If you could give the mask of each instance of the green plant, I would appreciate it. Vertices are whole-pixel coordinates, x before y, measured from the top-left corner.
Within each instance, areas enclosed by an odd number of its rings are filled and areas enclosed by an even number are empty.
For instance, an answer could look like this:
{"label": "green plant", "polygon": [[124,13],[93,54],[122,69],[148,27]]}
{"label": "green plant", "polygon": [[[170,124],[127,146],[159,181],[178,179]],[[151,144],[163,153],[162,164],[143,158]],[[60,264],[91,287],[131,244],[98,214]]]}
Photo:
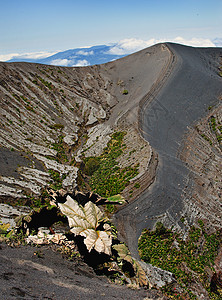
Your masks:
{"label": "green plant", "polygon": [[43,258],[44,256],[43,252],[40,250],[41,251],[36,251],[32,254],[35,256],[39,258]]}
{"label": "green plant", "polygon": [[140,184],[139,183],[135,183],[134,187],[137,189],[140,188]]}
{"label": "green plant", "polygon": [[53,183],[49,186],[53,189],[58,190],[62,188],[62,182],[66,177],[66,176],[64,173],[61,177],[60,174],[60,173],[54,170],[50,169],[48,171],[53,181]]}
{"label": "green plant", "polygon": [[211,117],[210,121],[210,125],[213,131],[216,131],[216,121],[215,117]]}
{"label": "green plant", "polygon": [[124,89],[122,93],[123,95],[127,95],[128,94],[128,90],[126,89]]}
{"label": "green plant", "polygon": [[207,234],[203,223],[200,219],[199,222],[200,228],[194,226],[190,229],[188,237],[186,241],[181,238],[179,234],[165,228],[162,223],[157,223],[155,231],[144,230],[139,240],[138,246],[141,259],[163,269],[171,272],[175,274],[176,279],[183,289],[189,292],[193,281],[198,279],[202,283],[206,289],[209,289],[209,282],[206,280],[207,276],[207,268],[213,269],[214,261],[218,251],[221,240],[220,232],[209,234]]}
{"label": "green plant", "polygon": [[10,227],[10,224],[8,223],[6,224],[1,222],[0,225],[0,235],[7,235],[9,227]]}
{"label": "green plant", "polygon": [[42,82],[42,84],[51,90],[53,87],[52,83],[45,80],[39,76],[38,75],[38,79]]}
{"label": "green plant", "polygon": [[95,204],[90,201],[83,206],[78,204],[78,202],[73,199],[68,195],[65,203],[58,203],[58,205],[63,214],[67,216],[71,232],[75,235],[80,235],[84,237],[84,242],[86,246],[89,253],[93,248],[100,253],[102,252],[106,254],[111,255],[112,234],[112,230],[109,224],[107,223],[103,213]]}
{"label": "green plant", "polygon": [[129,152],[129,156],[132,156],[130,155],[136,152],[136,150],[134,149]]}
{"label": "green plant", "polygon": [[126,133],[124,132],[115,132],[112,136],[109,142],[103,152],[99,157],[94,157],[88,158],[84,160],[86,165],[91,160],[93,163],[93,171],[89,183],[92,189],[97,193],[103,197],[107,198],[121,193],[129,183],[129,180],[134,177],[138,174],[138,166],[131,167],[133,166],[126,167],[121,169],[118,165],[117,158],[122,154],[125,147],[123,144],[123,139]]}
{"label": "green plant", "polygon": [[52,124],[54,125],[49,125],[50,128],[53,129],[57,130],[62,129],[60,130],[64,129],[64,125],[62,124]]}
{"label": "green plant", "polygon": [[94,172],[98,169],[100,164],[99,162],[99,158],[95,157],[90,157],[90,158],[85,160],[85,173],[90,176],[93,175]]}
{"label": "green plant", "polygon": [[57,142],[52,144],[52,149],[56,150],[57,152],[57,158],[58,162],[68,162],[68,157],[67,159],[66,151],[64,146],[63,139],[64,138],[61,134],[59,137],[58,135],[58,139]]}
{"label": "green plant", "polygon": [[106,207],[107,212],[110,212],[108,213],[113,214],[116,210],[115,206],[112,204],[107,204]]}
{"label": "green plant", "polygon": [[126,203],[125,202],[125,201],[124,197],[119,194],[113,196],[111,196],[106,199],[111,202],[116,202],[120,204]]}
{"label": "green plant", "polygon": [[204,134],[201,134],[201,135],[205,140],[209,142],[210,145],[212,145],[212,141]]}
{"label": "green plant", "polygon": [[112,248],[116,250],[118,254],[117,261],[122,264],[125,261],[131,264],[134,270],[138,284],[141,286],[146,286],[148,285],[148,281],[145,272],[139,263],[134,259],[132,257],[128,248],[125,244],[117,244],[112,246]]}

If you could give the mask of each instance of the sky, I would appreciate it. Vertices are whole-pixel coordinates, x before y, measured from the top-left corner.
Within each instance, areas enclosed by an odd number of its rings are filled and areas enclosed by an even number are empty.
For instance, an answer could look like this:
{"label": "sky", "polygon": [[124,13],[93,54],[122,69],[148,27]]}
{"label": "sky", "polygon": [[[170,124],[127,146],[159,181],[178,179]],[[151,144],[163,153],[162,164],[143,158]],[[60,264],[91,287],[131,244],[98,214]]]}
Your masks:
{"label": "sky", "polygon": [[196,39],[202,41],[212,41],[216,38],[222,38],[222,0],[148,0],[114,0],[110,1],[102,0],[40,0],[35,1],[29,0],[0,0],[1,15],[0,16],[0,56],[26,53],[38,53],[38,55],[46,56],[59,51],[81,47],[99,45],[121,42],[124,40],[138,41],[159,40],[174,41],[178,36],[182,41]]}

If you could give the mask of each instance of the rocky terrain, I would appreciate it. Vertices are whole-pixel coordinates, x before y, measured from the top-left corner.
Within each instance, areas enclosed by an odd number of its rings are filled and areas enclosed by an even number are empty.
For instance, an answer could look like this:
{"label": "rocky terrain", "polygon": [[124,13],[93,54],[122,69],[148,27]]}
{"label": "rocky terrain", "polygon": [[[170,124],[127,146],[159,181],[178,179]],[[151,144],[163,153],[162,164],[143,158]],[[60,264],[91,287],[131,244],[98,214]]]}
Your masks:
{"label": "rocky terrain", "polygon": [[[62,179],[62,187],[70,191],[75,187],[78,169],[77,163],[81,161],[81,157],[83,150],[85,156],[99,155],[105,147],[110,138],[111,133],[115,130],[130,130],[126,136],[128,148],[121,159],[121,165],[130,165],[139,163],[139,170],[140,174],[144,173],[152,156],[152,151],[147,142],[138,133],[138,105],[141,99],[147,92],[161,72],[169,58],[169,49],[163,45],[159,45],[148,50],[140,52],[136,61],[130,56],[123,61],[109,63],[104,65],[82,68],[64,68],[22,63],[1,63],[1,82],[0,86],[1,98],[1,191],[1,197],[24,198],[40,195],[43,188],[47,186],[52,178],[49,171],[58,172]],[[133,150],[133,154],[128,162],[128,153]],[[150,69],[156,60],[155,72]],[[142,161],[140,151],[143,146]],[[147,72],[146,78],[142,75]],[[122,93],[127,89],[127,94]]]}
{"label": "rocky terrain", "polygon": [[[144,228],[152,228],[158,220],[167,227],[182,232],[185,238],[190,227],[201,219],[213,231],[221,229],[221,108],[222,80],[220,76],[221,49],[198,49],[172,44],[159,44],[116,61],[101,65],[79,68],[70,68],[24,63],[0,63],[0,99],[1,103],[0,154],[0,196],[2,220],[6,220],[7,210],[12,215],[14,210],[3,205],[10,204],[14,206],[40,207],[48,188],[64,189],[71,194],[75,187],[85,192],[92,188],[102,196],[107,198],[119,192],[129,203],[124,205],[111,217],[117,227],[120,239],[126,242],[133,256],[138,258],[137,245],[139,236]],[[99,173],[108,175],[101,190]],[[108,213],[113,213],[118,208],[108,206]],[[217,266],[221,266],[221,257],[217,257]],[[113,169],[114,178],[106,172]],[[202,290],[197,290],[197,296],[201,297]],[[113,186],[115,192],[110,192],[108,187]]]}

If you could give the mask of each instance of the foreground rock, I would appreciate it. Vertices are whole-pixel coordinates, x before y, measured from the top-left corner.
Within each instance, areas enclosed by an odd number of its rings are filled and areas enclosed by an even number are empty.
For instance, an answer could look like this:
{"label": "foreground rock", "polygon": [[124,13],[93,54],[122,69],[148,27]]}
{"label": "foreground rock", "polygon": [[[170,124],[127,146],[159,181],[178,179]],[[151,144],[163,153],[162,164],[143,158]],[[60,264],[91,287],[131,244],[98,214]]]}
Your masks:
{"label": "foreground rock", "polygon": [[172,284],[176,282],[174,275],[170,272],[166,271],[146,263],[142,261],[139,261],[140,264],[145,271],[148,278],[149,283],[150,287],[161,288],[167,285],[168,285]]}
{"label": "foreground rock", "polygon": [[10,205],[4,204],[0,204],[0,223],[9,224],[10,224],[9,230],[15,227],[16,225],[16,221],[15,219],[21,216],[23,216],[28,214],[32,211],[31,210],[29,207],[25,207],[21,206],[14,207]]}

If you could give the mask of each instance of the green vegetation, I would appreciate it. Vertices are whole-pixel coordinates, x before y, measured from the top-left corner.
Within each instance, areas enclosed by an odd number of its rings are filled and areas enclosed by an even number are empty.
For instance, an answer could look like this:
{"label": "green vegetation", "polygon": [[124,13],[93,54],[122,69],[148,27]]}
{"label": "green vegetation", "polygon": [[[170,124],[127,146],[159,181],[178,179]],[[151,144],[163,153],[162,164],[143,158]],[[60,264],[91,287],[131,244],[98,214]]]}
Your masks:
{"label": "green vegetation", "polygon": [[38,78],[45,86],[51,90],[53,87],[52,83],[45,80],[39,76],[38,77]]}
{"label": "green vegetation", "polygon": [[8,228],[9,230],[10,224],[9,223],[5,224],[1,222],[0,223],[0,235],[5,235],[6,237],[7,233]]}
{"label": "green vegetation", "polygon": [[126,133],[124,132],[115,132],[112,136],[107,146],[99,157],[93,157],[85,158],[85,168],[84,173],[90,177],[89,184],[94,191],[103,197],[109,197],[121,193],[128,184],[130,179],[134,177],[138,174],[138,166],[132,167],[133,166],[126,167],[121,169],[118,165],[118,163],[116,160],[122,153],[126,145],[124,145],[123,140]]}
{"label": "green vegetation", "polygon": [[221,143],[222,139],[222,135],[220,134],[218,134],[218,132],[222,133],[222,126],[217,123],[217,119],[213,116],[210,118],[209,125],[210,123],[210,127],[213,131],[216,136],[218,143]]}
{"label": "green vegetation", "polygon": [[64,128],[64,125],[62,124],[52,124],[54,125],[49,125],[50,128],[56,130],[62,129],[61,130]]}
{"label": "green vegetation", "polygon": [[[41,77],[38,75],[36,75],[36,76],[38,80],[37,81],[36,79],[32,81],[35,85],[39,86],[39,84],[38,79],[45,87],[46,87],[51,90],[52,90],[53,86],[54,87],[52,83],[45,80]],[[44,71],[40,70],[42,72],[40,73],[46,74]],[[50,76],[45,75],[48,77]]]}
{"label": "green vegetation", "polygon": [[[13,201],[13,205],[23,206],[27,206],[33,209],[41,208],[46,207],[51,208],[48,191],[44,190],[41,193],[41,195],[37,197],[34,197],[32,194],[26,193],[26,198],[20,198],[14,202]],[[52,175],[51,176],[54,183],[54,176],[56,175],[53,170],[50,170],[49,174],[51,172],[54,174]],[[52,186],[54,186],[53,183]],[[56,181],[55,184],[57,183]]]}
{"label": "green vegetation", "polygon": [[126,89],[124,89],[122,93],[123,95],[127,95],[128,94],[128,90]]}
{"label": "green vegetation", "polygon": [[64,146],[63,139],[64,138],[61,134],[59,137],[58,135],[58,140],[57,142],[52,144],[52,149],[56,150],[57,152],[57,158],[58,162],[68,162],[68,160]]}
{"label": "green vegetation", "polygon": [[134,149],[129,152],[129,156],[132,156],[130,155],[136,152],[136,150]]}
{"label": "green vegetation", "polygon": [[[188,237],[186,241],[182,240],[178,233],[175,233],[165,228],[161,223],[157,223],[155,231],[144,230],[139,240],[139,252],[142,260],[153,265],[174,273],[177,281],[184,290],[185,293],[188,293],[191,299],[195,299],[195,296],[191,292],[190,288],[193,282],[199,281],[210,292],[210,284],[207,278],[207,268],[213,269],[214,261],[216,257],[221,240],[221,237],[219,233],[208,234],[204,227],[203,222],[199,221],[200,228],[194,226],[190,229]],[[173,295],[172,291],[170,291],[171,295]],[[178,299],[176,296],[174,299]],[[213,293],[211,296],[214,297]]]}
{"label": "green vegetation", "polygon": [[88,176],[92,176],[95,171],[98,170],[98,169],[100,165],[99,158],[95,157],[91,157],[86,161],[85,166],[85,174],[90,175]]}
{"label": "green vegetation", "polygon": [[25,103],[25,105],[24,105],[26,109],[30,111],[35,112],[35,111],[30,101],[24,96],[20,96],[20,97]]}
{"label": "green vegetation", "polygon": [[61,177],[60,174],[60,173],[54,170],[50,169],[48,170],[50,171],[48,171],[53,181],[50,185],[51,188],[55,190],[58,190],[62,188],[62,184],[63,180],[67,177],[66,176],[64,173]]}
{"label": "green vegetation", "polygon": [[135,183],[134,187],[137,189],[140,188],[140,184],[139,183]]}
{"label": "green vegetation", "polygon": [[222,141],[222,135],[217,135],[217,140],[220,144]]}
{"label": "green vegetation", "polygon": [[201,134],[201,135],[204,139],[210,143],[210,145],[212,145],[212,141],[204,134]]}
{"label": "green vegetation", "polygon": [[219,69],[219,76],[221,76],[222,78],[222,66],[220,66]]}
{"label": "green vegetation", "polygon": [[213,131],[216,131],[216,121],[215,117],[211,117],[210,121],[210,125]]}

